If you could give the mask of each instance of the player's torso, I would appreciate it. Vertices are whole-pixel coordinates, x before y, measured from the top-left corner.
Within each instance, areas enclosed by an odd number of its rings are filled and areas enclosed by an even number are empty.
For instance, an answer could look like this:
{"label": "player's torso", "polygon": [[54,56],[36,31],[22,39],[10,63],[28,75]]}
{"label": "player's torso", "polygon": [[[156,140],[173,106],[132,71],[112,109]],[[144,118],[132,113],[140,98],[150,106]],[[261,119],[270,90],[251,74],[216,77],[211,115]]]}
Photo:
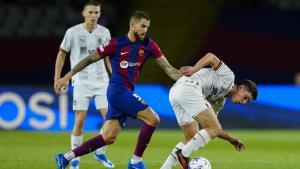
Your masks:
{"label": "player's torso", "polygon": [[193,74],[191,78],[196,80],[200,82],[201,89],[203,94],[210,102],[214,102],[218,100],[220,98],[224,98],[227,93],[228,93],[229,89],[233,86],[234,82],[234,75],[232,71],[224,64],[217,73],[215,70],[209,68],[205,68],[200,70],[194,74]]}
{"label": "player's torso", "polygon": [[115,51],[113,56],[110,57],[110,61],[112,66],[112,75],[110,81],[110,85],[113,86],[115,85],[124,87],[124,89],[128,89],[133,90],[137,79],[143,65],[146,61],[151,55],[152,53],[151,48],[147,40],[138,42],[137,43],[133,43],[128,40],[127,36],[122,36],[124,37],[117,38],[117,43]]}
{"label": "player's torso", "polygon": [[[98,25],[96,29],[92,32],[88,32],[85,28],[84,30],[82,23],[71,28],[72,30],[71,48],[70,55],[71,66],[72,68],[83,59],[91,53],[101,44],[109,40],[110,36],[108,32],[102,26]],[[88,66],[84,69],[76,74],[72,80],[73,85],[87,85],[85,84],[95,85],[97,84],[101,86],[102,83],[108,83],[108,75],[103,60],[94,63]]]}

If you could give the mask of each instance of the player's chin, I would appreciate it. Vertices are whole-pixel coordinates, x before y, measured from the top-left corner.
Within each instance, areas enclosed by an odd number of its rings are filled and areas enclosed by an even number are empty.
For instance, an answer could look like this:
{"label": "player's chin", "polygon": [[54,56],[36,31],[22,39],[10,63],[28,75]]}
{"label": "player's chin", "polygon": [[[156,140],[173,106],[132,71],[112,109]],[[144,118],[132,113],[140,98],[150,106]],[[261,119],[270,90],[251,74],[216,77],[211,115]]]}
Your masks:
{"label": "player's chin", "polygon": [[96,24],[97,22],[97,20],[95,19],[91,19],[91,21],[89,21],[93,24]]}
{"label": "player's chin", "polygon": [[139,35],[139,39],[141,40],[144,40],[145,36]]}

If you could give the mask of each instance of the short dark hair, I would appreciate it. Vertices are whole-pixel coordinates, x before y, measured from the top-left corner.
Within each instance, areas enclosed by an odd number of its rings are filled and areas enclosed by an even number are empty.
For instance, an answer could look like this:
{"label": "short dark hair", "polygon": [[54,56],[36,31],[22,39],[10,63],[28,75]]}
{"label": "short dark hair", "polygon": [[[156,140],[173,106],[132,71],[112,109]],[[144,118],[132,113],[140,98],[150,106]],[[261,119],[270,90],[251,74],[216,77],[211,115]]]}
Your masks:
{"label": "short dark hair", "polygon": [[237,83],[237,86],[244,85],[248,91],[252,94],[253,100],[257,100],[256,99],[258,95],[258,92],[256,83],[248,79],[245,79]]}
{"label": "short dark hair", "polygon": [[89,5],[94,6],[100,6],[101,8],[101,4],[100,1],[96,0],[85,0],[84,3],[84,8]]}
{"label": "short dark hair", "polygon": [[150,21],[150,17],[149,16],[146,12],[142,11],[135,11],[131,16],[130,20],[135,19],[133,20],[138,20],[145,19],[149,21]]}

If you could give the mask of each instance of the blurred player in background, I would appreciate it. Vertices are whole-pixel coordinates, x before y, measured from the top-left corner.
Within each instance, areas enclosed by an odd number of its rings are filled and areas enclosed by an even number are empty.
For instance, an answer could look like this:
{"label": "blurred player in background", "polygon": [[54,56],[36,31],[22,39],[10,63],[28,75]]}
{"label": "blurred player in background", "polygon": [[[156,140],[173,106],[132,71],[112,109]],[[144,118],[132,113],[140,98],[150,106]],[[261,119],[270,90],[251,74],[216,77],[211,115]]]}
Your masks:
{"label": "blurred player in background", "polygon": [[124,36],[113,38],[109,43],[101,45],[97,50],[80,62],[56,84],[55,88],[59,90],[62,86],[66,86],[73,75],[80,71],[90,64],[106,57],[106,56],[110,56],[110,62],[112,66],[112,75],[109,84],[107,97],[109,104],[104,126],[103,131],[100,135],[87,141],[77,148],[64,154],[60,154],[56,155],[57,165],[58,169],[64,169],[68,164],[71,159],[87,154],[98,148],[114,142],[124,126],[128,116],[139,119],[144,123],[140,132],[134,153],[128,163],[128,169],[146,169],[146,167],[142,160],[143,154],[159,122],[159,117],[141,97],[134,93],[134,85],[145,61],[152,56],[159,65],[172,79],[177,80],[180,76],[178,70],[170,65],[157,44],[150,38],[145,36],[150,25],[150,18],[144,11],[137,11],[130,17],[130,28],[128,34]]}
{"label": "blurred player in background", "polygon": [[[57,55],[55,69],[54,86],[56,93],[59,93],[59,89],[55,88],[57,81],[60,77],[67,53],[70,53],[70,60],[72,68],[89,54],[91,54],[101,44],[110,40],[111,38],[109,30],[103,26],[96,24],[101,14],[101,4],[95,0],[89,0],[84,4],[84,8],[82,14],[84,18],[84,23],[76,25],[68,29],[60,46],[60,49]],[[103,59],[90,65],[76,75],[72,77],[72,85],[74,86],[73,99],[73,109],[75,112],[75,121],[71,137],[71,148],[74,149],[82,144],[83,136],[83,129],[88,109],[91,99],[94,99],[96,108],[103,115],[103,120],[107,112],[108,103],[106,95],[109,79]],[[105,146],[95,150],[94,159],[101,162],[106,168],[114,168],[114,164],[109,160],[107,158],[105,154]],[[74,158],[71,163],[70,168],[79,169],[79,158]]]}
{"label": "blurred player in background", "polygon": [[[244,80],[237,84],[234,84],[234,74],[226,64],[218,59],[214,54],[208,53],[196,63],[194,67],[188,66],[182,67],[179,72],[183,76],[172,87],[169,94],[169,98],[177,119],[178,123],[184,134],[185,140],[177,144],[160,169],[169,169],[178,164],[178,160],[183,169],[188,169],[188,158],[191,153],[203,147],[210,142],[213,138],[218,137],[227,141],[234,145],[239,152],[245,148],[244,144],[238,139],[231,136],[222,130],[222,128],[217,118],[218,112],[223,108],[226,98],[230,98],[235,104],[245,104],[251,100],[255,100],[257,96],[257,88],[255,83],[249,80]],[[209,65],[213,68],[203,68]],[[199,130],[199,123],[203,129]]]}

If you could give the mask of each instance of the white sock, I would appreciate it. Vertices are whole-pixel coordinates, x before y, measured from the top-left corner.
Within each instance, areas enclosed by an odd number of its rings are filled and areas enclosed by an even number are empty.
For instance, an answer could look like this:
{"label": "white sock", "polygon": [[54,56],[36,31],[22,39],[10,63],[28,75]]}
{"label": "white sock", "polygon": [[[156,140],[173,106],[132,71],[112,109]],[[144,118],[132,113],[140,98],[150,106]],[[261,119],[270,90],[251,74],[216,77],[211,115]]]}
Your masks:
{"label": "white sock", "polygon": [[[71,149],[73,150],[82,144],[83,139],[83,135],[77,136],[73,136],[75,135],[71,134]],[[78,158],[77,156],[76,160],[80,160],[79,156]]]}
{"label": "white sock", "polygon": [[172,167],[177,165],[178,163],[177,155],[175,154],[178,149],[183,149],[181,148],[185,145],[183,144],[185,143],[179,142],[173,149],[171,153],[170,155],[169,153],[169,155],[164,163],[160,169],[172,169]]}
{"label": "white sock", "polygon": [[194,135],[194,136],[182,149],[182,155],[186,157],[189,157],[191,153],[203,147],[207,144],[208,144],[211,139],[210,135],[208,133],[204,128]]}
{"label": "white sock", "polygon": [[140,157],[133,155],[130,160],[131,163],[134,164],[138,163],[138,162],[142,161],[142,157]]}
{"label": "white sock", "polygon": [[[105,154],[106,152],[106,146],[103,146],[101,147],[96,150],[96,154]],[[100,134],[102,134],[103,131],[101,127],[101,129],[99,133]]]}
{"label": "white sock", "polygon": [[75,154],[71,151],[66,153],[65,152],[64,157],[69,161],[75,158]]}
{"label": "white sock", "polygon": [[106,146],[102,146],[104,147],[101,147],[96,150],[96,154],[105,154],[106,152]]}

